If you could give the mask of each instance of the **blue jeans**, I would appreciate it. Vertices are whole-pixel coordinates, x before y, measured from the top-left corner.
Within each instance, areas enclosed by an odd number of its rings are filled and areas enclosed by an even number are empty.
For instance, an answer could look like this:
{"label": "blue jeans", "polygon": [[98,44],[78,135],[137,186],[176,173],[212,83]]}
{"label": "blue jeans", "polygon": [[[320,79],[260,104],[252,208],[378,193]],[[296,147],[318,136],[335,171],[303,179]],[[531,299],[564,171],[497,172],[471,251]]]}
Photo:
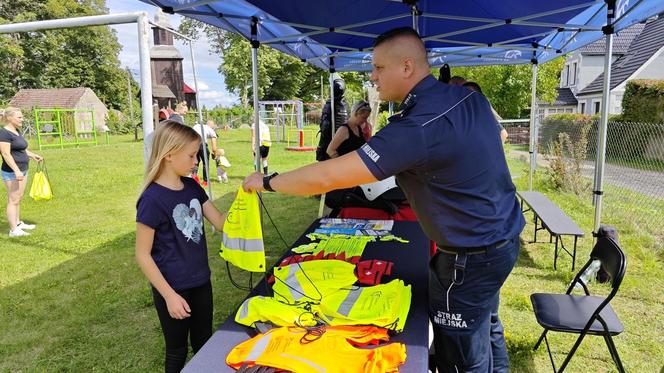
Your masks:
{"label": "blue jeans", "polygon": [[[2,170],[1,173],[2,175],[2,179],[5,181],[10,181],[17,180],[15,173],[13,171],[9,172]],[[25,179],[28,175],[28,171],[26,170],[25,171],[21,171],[23,174]]]}
{"label": "blue jeans", "polygon": [[516,263],[520,244],[518,236],[509,240],[489,247],[485,253],[464,255],[439,252],[432,258],[430,265],[429,298],[429,313],[434,332],[434,342],[436,365],[439,372],[468,373],[508,372],[509,363],[502,325],[498,316],[499,294],[501,287]]}

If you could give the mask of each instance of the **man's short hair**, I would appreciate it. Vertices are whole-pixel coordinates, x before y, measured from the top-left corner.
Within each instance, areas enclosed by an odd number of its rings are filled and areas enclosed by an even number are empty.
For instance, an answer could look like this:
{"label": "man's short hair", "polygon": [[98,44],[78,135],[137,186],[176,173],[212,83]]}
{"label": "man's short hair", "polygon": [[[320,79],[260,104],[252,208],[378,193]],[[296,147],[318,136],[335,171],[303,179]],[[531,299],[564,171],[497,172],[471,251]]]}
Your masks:
{"label": "man's short hair", "polygon": [[375,40],[373,46],[375,48],[384,43],[398,37],[407,36],[411,36],[421,40],[419,35],[417,31],[416,31],[411,27],[402,27],[398,28],[394,28],[379,35]]}
{"label": "man's short hair", "polygon": [[475,91],[479,93],[483,93],[481,88],[478,83],[470,81],[463,84],[463,86]]}

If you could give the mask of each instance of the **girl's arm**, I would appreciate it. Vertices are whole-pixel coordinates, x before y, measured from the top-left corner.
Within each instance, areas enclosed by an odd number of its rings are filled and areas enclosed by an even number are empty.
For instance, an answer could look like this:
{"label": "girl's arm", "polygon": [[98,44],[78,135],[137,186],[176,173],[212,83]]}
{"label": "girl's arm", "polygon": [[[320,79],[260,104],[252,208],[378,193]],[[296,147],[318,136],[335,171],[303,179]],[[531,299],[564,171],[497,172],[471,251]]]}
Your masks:
{"label": "girl's arm", "polygon": [[155,230],[141,223],[137,223],[135,257],[139,266],[146,277],[162,296],[166,300],[168,311],[171,317],[175,319],[183,319],[189,317],[191,311],[189,306],[183,298],[173,290],[164,277],[151,256],[151,253],[154,237]]}
{"label": "girl's arm", "polygon": [[221,213],[211,201],[207,200],[203,205],[203,214],[208,221],[214,226],[217,231],[222,231],[226,219],[227,213]]}
{"label": "girl's arm", "polygon": [[349,133],[347,127],[343,126],[338,129],[337,130],[333,138],[327,148],[326,153],[332,158],[338,157],[337,149],[343,142],[349,138]]}

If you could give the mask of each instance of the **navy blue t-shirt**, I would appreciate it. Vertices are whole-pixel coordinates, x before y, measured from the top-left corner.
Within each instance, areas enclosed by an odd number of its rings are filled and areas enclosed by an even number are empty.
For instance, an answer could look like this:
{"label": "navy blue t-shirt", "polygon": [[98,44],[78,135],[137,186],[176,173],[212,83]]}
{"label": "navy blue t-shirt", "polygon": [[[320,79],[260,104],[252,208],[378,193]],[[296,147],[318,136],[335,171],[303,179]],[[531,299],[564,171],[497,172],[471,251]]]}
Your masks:
{"label": "navy blue t-shirt", "polygon": [[193,179],[186,177],[181,177],[185,187],[181,190],[173,190],[153,182],[142,194],[137,203],[137,212],[136,221],[154,229],[155,233],[151,255],[157,266],[171,287],[176,290],[187,289],[203,285],[210,280],[210,272],[205,234],[203,228],[203,213],[202,206],[208,199],[206,193]]}
{"label": "navy blue t-shirt", "polygon": [[[10,153],[18,168],[24,173],[28,170],[29,162],[29,158],[26,150],[28,146],[28,143],[20,133],[17,135],[4,128],[0,128],[0,142],[5,142],[10,144]],[[1,169],[6,172],[14,172],[9,166],[3,158]]]}
{"label": "navy blue t-shirt", "polygon": [[439,245],[454,247],[478,247],[493,244],[519,234],[525,223],[519,207],[499,136],[494,131],[488,130],[496,122],[488,102],[483,95],[475,93],[464,87],[440,83],[429,75],[415,86],[400,106],[401,113],[390,117],[388,125],[372,137],[369,142],[357,151],[362,160],[377,179],[383,179],[395,175],[427,236]]}

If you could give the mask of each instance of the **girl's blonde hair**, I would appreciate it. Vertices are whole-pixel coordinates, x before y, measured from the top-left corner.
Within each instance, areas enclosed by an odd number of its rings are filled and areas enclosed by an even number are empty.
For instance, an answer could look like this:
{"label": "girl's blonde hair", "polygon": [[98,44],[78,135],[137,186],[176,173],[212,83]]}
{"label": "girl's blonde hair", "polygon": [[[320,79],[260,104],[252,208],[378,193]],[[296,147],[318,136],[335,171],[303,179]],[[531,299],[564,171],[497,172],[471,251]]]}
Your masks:
{"label": "girl's blonde hair", "polygon": [[147,164],[142,191],[145,191],[152,182],[157,179],[162,171],[164,159],[167,155],[181,151],[185,146],[194,142],[200,142],[200,137],[193,128],[174,121],[167,120],[159,124],[157,129],[153,133],[151,148],[151,153]]}
{"label": "girl's blonde hair", "polygon": [[18,113],[22,112],[20,108],[12,107],[8,107],[4,109],[0,109],[0,122],[7,122],[8,117],[13,116],[17,113]]}

